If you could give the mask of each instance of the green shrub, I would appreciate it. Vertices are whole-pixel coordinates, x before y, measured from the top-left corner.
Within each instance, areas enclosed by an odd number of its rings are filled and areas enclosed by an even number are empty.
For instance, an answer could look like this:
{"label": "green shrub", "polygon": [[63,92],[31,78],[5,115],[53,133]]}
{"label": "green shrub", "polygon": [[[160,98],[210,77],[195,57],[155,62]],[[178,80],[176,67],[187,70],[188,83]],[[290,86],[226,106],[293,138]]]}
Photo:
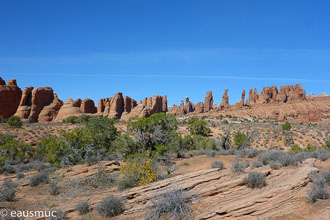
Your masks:
{"label": "green shrub", "polygon": [[193,117],[188,120],[188,130],[189,130],[191,135],[198,135],[206,137],[207,136],[211,133],[211,129],[209,128],[207,128],[206,123],[205,121],[196,117]]}
{"label": "green shrub", "polygon": [[5,179],[7,180],[4,180],[2,185],[0,189],[0,201],[5,201],[9,202],[14,200],[15,194],[17,190],[17,184],[15,183],[10,179]]}
{"label": "green shrub", "polygon": [[80,123],[80,121],[78,117],[76,116],[70,116],[67,118],[62,120],[63,123],[72,123],[70,124]]}
{"label": "green shrub", "polygon": [[123,199],[112,196],[109,196],[101,201],[101,202],[96,208],[99,214],[103,216],[110,217],[114,217],[124,212],[124,206]]}
{"label": "green shrub", "polygon": [[90,205],[88,201],[83,201],[78,203],[77,203],[75,207],[75,210],[78,211],[80,215],[82,215],[88,213],[90,208]]}
{"label": "green shrub", "polygon": [[20,118],[21,117],[16,116],[13,116],[9,117],[7,122],[9,127],[14,128],[21,128],[23,124]]}
{"label": "green shrub", "polygon": [[289,122],[285,122],[282,126],[282,130],[285,131],[290,131],[292,127],[290,123]]}
{"label": "green shrub", "polygon": [[223,169],[224,167],[224,163],[220,161],[216,161],[212,163],[211,168],[216,168]]}
{"label": "green shrub", "polygon": [[266,178],[265,174],[258,172],[249,172],[248,176],[244,178],[243,182],[250,188],[261,188],[266,185]]}
{"label": "green shrub", "polygon": [[7,123],[7,119],[5,118],[1,115],[0,116],[0,123]]}
{"label": "green shrub", "polygon": [[4,165],[6,160],[10,161],[17,160],[24,162],[23,161],[32,157],[33,155],[34,150],[29,145],[25,144],[22,142],[14,140],[13,136],[0,134],[0,167]]}
{"label": "green shrub", "polygon": [[31,177],[30,180],[29,186],[34,187],[40,185],[42,183],[47,183],[45,184],[49,183],[49,173],[44,171],[36,175]]}
{"label": "green shrub", "polygon": [[238,131],[234,133],[234,142],[236,146],[237,150],[238,149],[244,148],[249,146],[251,141],[252,136],[247,133],[245,133]]}
{"label": "green shrub", "polygon": [[146,150],[154,151],[157,145],[169,146],[173,140],[177,138],[177,134],[176,131],[177,127],[177,123],[176,118],[172,115],[167,115],[164,113],[157,113],[152,115],[148,118],[143,117],[135,121],[133,120],[129,120],[128,125],[128,131],[132,133],[136,140],[136,143],[141,150],[142,151],[148,151]]}
{"label": "green shrub", "polygon": [[301,148],[296,144],[295,144],[291,147],[290,152],[294,154],[300,152],[301,152],[304,150]]}
{"label": "green shrub", "polygon": [[152,159],[149,156],[147,153],[146,157],[136,157],[125,162],[127,163],[121,167],[121,176],[118,182],[118,188],[121,190],[132,187],[139,186],[151,183],[157,181],[158,173],[156,168],[153,163]]}
{"label": "green shrub", "polygon": [[306,152],[312,152],[317,150],[317,147],[310,144],[308,144],[306,148],[303,150]]}

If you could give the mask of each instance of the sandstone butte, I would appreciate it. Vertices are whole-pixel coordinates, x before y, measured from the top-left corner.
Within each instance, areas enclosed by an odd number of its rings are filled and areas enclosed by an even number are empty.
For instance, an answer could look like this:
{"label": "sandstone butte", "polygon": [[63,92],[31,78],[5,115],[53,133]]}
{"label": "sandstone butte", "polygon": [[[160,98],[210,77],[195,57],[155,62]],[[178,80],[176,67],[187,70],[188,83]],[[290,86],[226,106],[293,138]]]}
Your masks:
{"label": "sandstone butte", "polygon": [[204,102],[192,103],[187,95],[178,106],[174,105],[168,109],[167,96],[154,95],[153,97],[147,97],[138,102],[129,96],[124,96],[119,92],[112,97],[99,99],[96,107],[93,100],[87,98],[83,100],[79,99],[75,100],[69,99],[64,103],[60,100],[52,88],[48,87],[32,88],[34,87],[26,87],[23,91],[18,87],[15,79],[10,79],[7,84],[0,76],[0,116],[7,118],[13,115],[19,116],[23,121],[36,122],[59,122],[71,116],[80,116],[84,114],[95,116],[103,116],[111,118],[121,119],[126,121],[132,117],[147,117],[155,113],[165,112],[179,116],[182,115],[230,115],[242,117],[256,117],[266,119],[271,119],[281,121],[289,120],[295,122],[313,122],[326,123],[330,118],[330,96],[307,96],[305,91],[300,84],[294,85],[282,85],[279,90],[276,86],[264,87],[259,94],[257,89],[249,89],[249,99],[245,100],[245,90],[242,91],[241,100],[233,105],[229,104],[228,88],[224,91],[221,102],[217,106],[214,102],[212,91],[207,91]]}

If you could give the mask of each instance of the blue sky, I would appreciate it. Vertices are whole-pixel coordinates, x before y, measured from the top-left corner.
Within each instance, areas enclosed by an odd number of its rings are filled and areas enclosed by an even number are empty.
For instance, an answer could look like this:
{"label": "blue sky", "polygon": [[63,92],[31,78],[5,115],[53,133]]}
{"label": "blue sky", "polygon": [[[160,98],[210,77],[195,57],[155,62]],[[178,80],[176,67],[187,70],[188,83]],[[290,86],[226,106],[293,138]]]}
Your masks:
{"label": "blue sky", "polygon": [[175,0],[30,0],[0,0],[0,76],[6,80],[16,78],[20,87],[33,86],[51,86],[64,102],[67,98],[92,98],[96,103],[99,98],[108,97],[119,91],[138,100],[156,94],[167,94],[169,104],[177,104],[188,95],[193,102],[203,101],[207,90],[212,90],[216,105],[220,103],[223,91],[228,87],[231,104],[237,102],[243,89],[256,88],[260,91],[265,86],[301,83],[308,93],[330,92],[330,1],[325,0]]}

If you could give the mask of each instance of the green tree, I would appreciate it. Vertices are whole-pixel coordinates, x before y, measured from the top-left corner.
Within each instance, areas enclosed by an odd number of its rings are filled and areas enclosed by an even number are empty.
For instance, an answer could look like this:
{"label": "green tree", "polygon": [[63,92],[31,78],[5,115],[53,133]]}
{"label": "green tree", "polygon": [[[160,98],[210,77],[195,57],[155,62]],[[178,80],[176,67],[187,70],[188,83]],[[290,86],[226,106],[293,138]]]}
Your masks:
{"label": "green tree", "polygon": [[191,135],[196,135],[207,136],[211,133],[211,129],[206,126],[207,125],[205,121],[196,117],[193,117],[188,120],[188,130],[189,130]]}
{"label": "green tree", "polygon": [[290,131],[292,127],[290,123],[289,122],[285,122],[282,126],[282,130],[285,131]]}

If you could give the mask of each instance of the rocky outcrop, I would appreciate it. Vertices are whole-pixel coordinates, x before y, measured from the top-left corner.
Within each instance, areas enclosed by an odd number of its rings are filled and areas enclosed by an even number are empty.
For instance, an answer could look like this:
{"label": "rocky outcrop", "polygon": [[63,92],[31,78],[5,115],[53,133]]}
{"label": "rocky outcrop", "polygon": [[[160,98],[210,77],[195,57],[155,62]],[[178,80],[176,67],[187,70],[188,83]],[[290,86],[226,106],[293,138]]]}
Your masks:
{"label": "rocky outcrop", "polygon": [[4,80],[0,77],[0,114],[2,117],[7,118],[15,114],[16,111],[20,103],[20,98],[21,100],[22,93],[21,89],[17,86],[16,80],[12,79],[8,81],[7,85],[6,85]]}
{"label": "rocky outcrop", "polygon": [[148,117],[153,114],[156,113],[164,112],[165,108],[167,111],[167,98],[166,96],[154,95],[156,96],[145,98],[144,98],[142,102],[141,102],[128,113],[122,114],[121,119],[125,121],[126,121],[133,117]]}
{"label": "rocky outcrop", "polygon": [[[279,219],[305,219],[307,213],[310,219],[324,212],[330,213],[326,205],[318,211],[307,210],[305,211],[301,209],[302,205],[306,204],[307,191],[310,187],[309,173],[313,171],[317,173],[318,169],[314,165],[316,159],[309,159],[295,167],[287,167],[277,170],[273,170],[268,165],[254,170],[263,173],[266,177],[267,186],[253,189],[247,187],[243,182],[248,173],[232,175],[230,169],[226,168],[222,170],[216,168],[212,169],[206,169],[190,173],[179,175],[149,184],[122,191],[116,191],[110,190],[102,194],[98,194],[89,196],[89,202],[92,209],[98,206],[103,199],[111,195],[117,197],[126,199],[125,204],[125,211],[115,218],[119,220],[128,219],[145,219],[151,212],[156,201],[160,199],[162,194],[175,190],[181,190],[189,195],[186,202],[191,204],[193,212],[189,219],[203,220],[214,219],[253,220],[262,218],[267,219],[274,218]],[[77,198],[60,206],[59,209],[67,212],[67,218],[72,219],[79,219],[79,214],[75,209],[76,204],[83,198]],[[113,165],[109,165],[105,169],[110,173]],[[80,177],[88,174],[76,174]],[[90,171],[96,173],[96,169]],[[291,218],[291,216],[296,216],[296,218]]]}
{"label": "rocky outcrop", "polygon": [[85,113],[89,113],[93,114],[97,112],[97,108],[95,106],[94,101],[88,98],[87,98],[83,100],[82,101],[80,107],[80,109],[83,110],[81,111]]}
{"label": "rocky outcrop", "polygon": [[241,99],[240,104],[241,106],[245,106],[245,92],[246,94],[245,90],[243,90],[241,95]]}
{"label": "rocky outcrop", "polygon": [[162,112],[167,112],[168,111],[167,96],[165,95],[163,96],[162,97]]}
{"label": "rocky outcrop", "polygon": [[254,90],[252,89],[249,90],[249,105],[251,105],[256,104],[258,97],[258,92],[256,88]]}
{"label": "rocky outcrop", "polygon": [[117,92],[111,100],[110,105],[110,111],[108,115],[109,118],[119,119],[121,116],[124,110],[124,101],[122,93],[119,92],[118,94]]}
{"label": "rocky outcrop", "polygon": [[249,105],[258,104],[280,103],[292,103],[301,101],[306,100],[306,93],[305,91],[300,84],[298,84],[294,86],[292,85],[287,85],[281,86],[280,90],[279,92],[277,86],[268,87],[264,87],[259,96],[256,88],[254,91],[250,88],[249,97]]}
{"label": "rocky outcrop", "polygon": [[194,112],[194,105],[190,101],[188,96],[186,96],[185,101],[186,103],[184,109],[185,113],[189,113]]}
{"label": "rocky outcrop", "polygon": [[222,97],[222,102],[219,107],[221,108],[219,109],[225,109],[229,107],[230,106],[229,103],[228,89],[227,88],[224,92],[223,96]]}
{"label": "rocky outcrop", "polygon": [[61,122],[65,119],[71,116],[76,116],[78,117],[83,115],[84,113],[80,108],[81,100],[75,100],[75,101],[70,98],[69,98],[60,109],[54,121],[57,122]]}
{"label": "rocky outcrop", "polygon": [[53,121],[56,117],[59,110],[64,103],[58,98],[56,94],[53,93],[53,89],[49,87],[42,87],[35,89],[32,87],[26,87],[23,92],[23,94],[21,99],[20,104],[15,114],[16,116],[20,117],[23,121],[36,122],[49,122]]}
{"label": "rocky outcrop", "polygon": [[60,109],[63,105],[63,104],[62,100],[59,99],[56,93],[54,93],[54,98],[51,104],[47,106],[44,107],[41,111],[38,117],[38,122],[50,122],[54,121]]}
{"label": "rocky outcrop", "polygon": [[212,91],[208,91],[205,98],[204,103],[204,112],[209,112],[213,107],[213,98]]}
{"label": "rocky outcrop", "polygon": [[53,89],[49,87],[41,87],[36,89],[35,89],[32,91],[31,112],[29,116],[29,121],[32,122],[38,122],[38,117],[42,109],[46,106],[51,104],[54,98]]}
{"label": "rocky outcrop", "polygon": [[200,102],[196,104],[195,107],[195,111],[193,112],[198,113],[203,113],[204,111],[204,106],[203,102]]}
{"label": "rocky outcrop", "polygon": [[137,104],[135,100],[127,96],[125,96],[124,101],[124,112],[128,113],[132,111],[131,110],[135,107],[136,107]]}

